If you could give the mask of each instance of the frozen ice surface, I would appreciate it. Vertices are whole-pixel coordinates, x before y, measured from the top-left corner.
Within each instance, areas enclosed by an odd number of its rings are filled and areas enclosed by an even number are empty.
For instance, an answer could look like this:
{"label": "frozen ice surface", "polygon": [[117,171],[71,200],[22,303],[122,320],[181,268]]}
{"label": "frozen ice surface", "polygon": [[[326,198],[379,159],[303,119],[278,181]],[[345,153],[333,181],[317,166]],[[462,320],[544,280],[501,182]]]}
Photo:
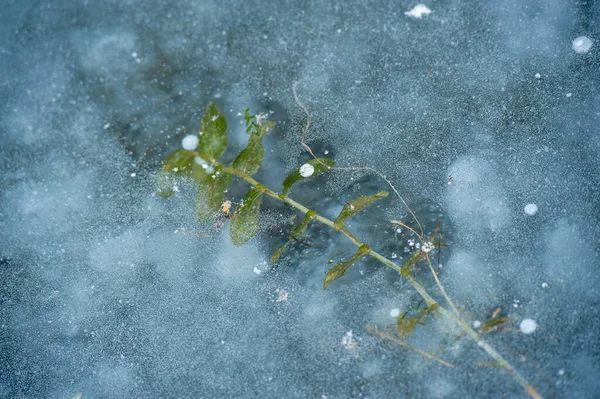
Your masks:
{"label": "frozen ice surface", "polygon": [[[523,390],[505,373],[495,368],[473,366],[490,361],[475,343],[443,333],[445,324],[432,317],[408,342],[457,366],[447,369],[367,332],[367,323],[383,329],[421,300],[397,275],[368,260],[361,260],[325,291],[320,288],[330,261],[346,260],[356,249],[332,230],[312,223],[305,238],[311,247],[293,244],[274,271],[267,262],[273,250],[287,240],[293,212],[267,199],[260,235],[241,248],[232,248],[227,226],[199,225],[194,218],[195,187],[181,179],[171,199],[160,199],[154,192],[155,172],[166,154],[189,143],[185,134],[197,132],[205,106],[212,100],[227,114],[230,146],[224,158],[230,162],[247,140],[242,115],[246,106],[278,123],[265,138],[265,164],[256,179],[276,190],[286,175],[311,160],[299,143],[307,117],[294,98],[292,86],[313,117],[305,140],[317,155],[334,157],[338,167],[369,166],[386,176],[415,211],[429,236],[439,221],[446,246],[440,254],[439,277],[465,317],[481,327],[498,309],[513,322],[485,336],[545,397],[592,398],[600,388],[600,208],[600,62],[593,43],[600,33],[600,8],[597,1],[426,2],[421,5],[435,11],[419,20],[405,16],[417,3],[384,1],[328,2],[159,1],[55,2],[4,0],[0,20],[0,397],[158,397],[374,398],[383,397],[523,397]],[[418,242],[406,228],[390,225],[391,218],[416,226],[402,204],[392,195],[354,216],[348,226],[359,237],[397,263],[404,263]],[[364,171],[339,170],[296,184],[289,195],[332,219],[348,200],[387,188],[381,176]],[[532,334],[517,333],[524,318],[542,326]],[[238,202],[247,187],[234,184],[229,195]],[[426,269],[416,275],[435,292]],[[534,202],[538,213],[526,212]],[[437,267],[437,249],[430,251]]]}

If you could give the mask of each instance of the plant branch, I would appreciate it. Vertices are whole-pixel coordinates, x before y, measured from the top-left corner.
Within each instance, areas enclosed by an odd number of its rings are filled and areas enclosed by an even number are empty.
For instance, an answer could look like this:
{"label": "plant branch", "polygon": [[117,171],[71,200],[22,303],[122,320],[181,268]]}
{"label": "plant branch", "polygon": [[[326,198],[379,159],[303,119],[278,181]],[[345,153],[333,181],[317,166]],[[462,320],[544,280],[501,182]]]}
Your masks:
{"label": "plant branch", "polygon": [[[438,304],[436,300],[432,298],[423,285],[416,281],[411,275],[404,277],[425,301],[428,307],[437,305],[435,310],[452,321],[465,333],[472,339],[509,374],[519,382],[530,395],[533,399],[542,399],[539,394],[516,370],[511,364],[507,361],[490,345],[486,342],[482,340],[478,333],[473,330],[468,323],[461,319],[460,314],[454,305],[450,300],[436,274],[432,269],[438,287],[441,287],[442,293],[452,308],[454,312],[449,311]],[[301,212],[305,214],[311,210],[289,197],[277,193],[269,189],[244,172],[239,171],[234,168],[222,165],[215,161],[211,162],[216,166],[220,166],[223,172],[232,175],[242,178],[254,187],[259,189],[266,194],[271,197],[284,202],[292,206]],[[368,254],[378,261],[400,273],[402,268],[374,250],[370,249]],[[349,231],[344,226],[340,231],[354,244],[358,247],[365,245]],[[335,229],[334,222],[320,215],[315,214],[314,219],[330,227]],[[426,354],[416,350],[419,353],[427,357],[431,357]],[[433,359],[439,362],[439,359],[435,358]]]}

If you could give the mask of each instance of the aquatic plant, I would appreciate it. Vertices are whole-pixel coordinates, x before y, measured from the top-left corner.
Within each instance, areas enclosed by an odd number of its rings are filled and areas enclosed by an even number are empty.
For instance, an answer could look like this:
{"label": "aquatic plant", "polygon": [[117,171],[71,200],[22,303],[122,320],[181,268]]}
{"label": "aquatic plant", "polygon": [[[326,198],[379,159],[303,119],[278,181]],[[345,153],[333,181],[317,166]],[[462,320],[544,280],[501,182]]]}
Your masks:
{"label": "aquatic plant", "polygon": [[[305,135],[310,123],[310,116],[303,104],[299,104],[309,117],[302,135],[301,146],[314,157],[285,178],[280,192],[274,191],[253,178],[260,168],[264,157],[263,138],[275,125],[273,121],[269,121],[262,115],[251,115],[247,109],[244,116],[247,131],[249,136],[247,145],[228,166],[219,161],[227,148],[227,121],[215,104],[211,103],[202,119],[199,134],[184,136],[181,148],[167,156],[157,178],[158,193],[166,198],[173,193],[174,178],[184,176],[191,179],[197,184],[196,211],[198,218],[202,223],[217,219],[230,220],[230,235],[233,245],[240,246],[244,244],[258,233],[262,199],[265,195],[288,204],[304,215],[304,219],[292,229],[287,242],[272,254],[271,261],[276,263],[289,245],[295,241],[305,244],[304,236],[309,224],[317,222],[336,230],[356,246],[357,250],[350,259],[336,264],[327,272],[323,282],[323,290],[346,274],[355,262],[364,257],[369,257],[394,270],[413,287],[421,297],[425,307],[410,310],[397,317],[395,335],[367,326],[374,333],[420,355],[452,368],[450,363],[408,345],[405,340],[426,318],[434,316],[443,318],[451,328],[457,328],[474,342],[493,359],[493,365],[506,371],[534,398],[542,398],[527,380],[497,351],[485,339],[483,335],[501,327],[510,320],[497,312],[488,320],[475,327],[465,318],[448,295],[437,274],[432,262],[432,254],[445,246],[439,233],[439,224],[431,236],[426,236],[419,221],[390,182],[384,176],[370,168],[336,168],[334,159],[328,158],[317,158],[305,142]],[[346,222],[363,209],[388,195],[387,191],[361,196],[347,202],[335,220],[331,220],[291,198],[289,194],[294,185],[328,172],[333,169],[369,169],[383,178],[398,198],[407,208],[413,219],[409,222],[394,220],[390,222],[411,232],[416,240],[412,246],[415,250],[405,265],[398,265],[355,236],[346,226]],[[241,179],[251,185],[244,197],[232,210],[232,203],[226,195],[235,178]],[[424,270],[430,272],[445,303],[438,302],[415,276]]]}

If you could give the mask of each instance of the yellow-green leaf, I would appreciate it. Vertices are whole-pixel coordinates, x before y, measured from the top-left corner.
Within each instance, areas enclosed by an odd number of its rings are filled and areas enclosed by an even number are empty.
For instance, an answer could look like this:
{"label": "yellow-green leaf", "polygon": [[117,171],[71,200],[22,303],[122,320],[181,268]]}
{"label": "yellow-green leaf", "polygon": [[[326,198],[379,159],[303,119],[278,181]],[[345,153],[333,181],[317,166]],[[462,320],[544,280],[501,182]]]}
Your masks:
{"label": "yellow-green leaf", "polygon": [[173,178],[169,173],[163,168],[157,173],[156,180],[156,190],[159,196],[163,198],[167,198],[173,194],[173,183],[174,185]]}
{"label": "yellow-green leaf", "polygon": [[408,277],[410,274],[413,266],[423,258],[426,254],[426,252],[419,250],[417,250],[411,257],[407,263],[402,267],[400,272],[403,277]]}
{"label": "yellow-green leaf", "polygon": [[388,196],[388,192],[382,191],[373,195],[367,196],[362,196],[355,199],[345,204],[345,205],[339,215],[334,222],[334,226],[337,230],[341,230],[346,220],[351,217],[370,204],[377,200]]}
{"label": "yellow-green leaf", "polygon": [[292,237],[282,246],[276,250],[273,254],[271,258],[271,262],[274,263],[279,259],[283,252],[292,241],[304,235],[308,225],[314,218],[317,214],[313,211],[308,211],[303,221],[294,227],[290,235]]}
{"label": "yellow-green leaf", "polygon": [[397,318],[397,326],[399,333],[402,337],[406,337],[410,335],[415,328],[421,321],[424,317],[438,308],[439,304],[435,303],[435,304],[421,310],[417,316],[409,318],[405,318],[406,314]]}
{"label": "yellow-green leaf", "polygon": [[264,155],[264,151],[261,137],[254,133],[249,137],[247,147],[243,150],[240,153],[233,162],[232,166],[236,169],[249,175],[255,174],[261,166]]}
{"label": "yellow-green leaf", "polygon": [[293,184],[301,180],[319,175],[327,171],[335,165],[334,159],[329,158],[317,158],[319,159],[314,159],[306,163],[313,167],[314,171],[312,175],[308,177],[303,177],[298,169],[287,176],[283,183],[283,190],[282,194],[284,198],[287,195]]}
{"label": "yellow-green leaf", "polygon": [[369,253],[370,249],[367,245],[362,245],[350,260],[345,262],[341,262],[337,264],[332,268],[328,271],[325,277],[323,285],[323,289],[326,289],[332,282],[341,277],[345,274],[352,264],[361,257]]}
{"label": "yellow-green leaf", "polygon": [[[196,212],[198,219],[201,223],[206,223],[211,221],[213,216],[218,212],[224,200],[224,192],[229,185],[232,179],[231,175],[225,174],[220,171],[220,168],[216,168],[212,174],[208,174],[204,172],[200,172],[201,166],[194,168],[193,174],[198,177],[198,188],[196,200]],[[204,173],[204,177],[200,174]]]}
{"label": "yellow-green leaf", "polygon": [[251,188],[243,199],[243,203],[237,206],[235,211],[231,219],[230,234],[232,241],[235,246],[240,246],[244,244],[258,232],[260,205],[262,198],[262,190],[258,188]]}
{"label": "yellow-green leaf", "polygon": [[201,124],[199,136],[199,142],[198,151],[204,159],[211,160],[216,160],[225,152],[227,145],[227,135],[226,131],[227,127],[227,123],[225,117],[220,112],[215,104],[211,102],[208,107]]}
{"label": "yellow-green leaf", "polygon": [[164,162],[163,166],[164,170],[170,173],[186,173],[190,171],[192,166],[194,162],[194,156],[197,154],[193,151],[189,151],[181,148],[175,151],[168,155]]}

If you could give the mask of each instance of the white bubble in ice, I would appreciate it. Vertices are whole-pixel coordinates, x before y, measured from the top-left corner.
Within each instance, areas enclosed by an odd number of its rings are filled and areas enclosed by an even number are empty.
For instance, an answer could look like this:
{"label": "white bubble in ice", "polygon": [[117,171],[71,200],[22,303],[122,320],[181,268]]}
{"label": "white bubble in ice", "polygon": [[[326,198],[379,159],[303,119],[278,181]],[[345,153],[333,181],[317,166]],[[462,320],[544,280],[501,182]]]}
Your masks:
{"label": "white bubble in ice", "polygon": [[390,316],[395,318],[399,316],[400,314],[400,309],[396,308],[394,308],[390,310]]}
{"label": "white bubble in ice", "polygon": [[474,322],[473,320],[472,326],[473,324],[473,328],[480,328],[482,324],[481,321],[477,320],[475,320]]}
{"label": "white bubble in ice", "polygon": [[534,332],[537,328],[537,323],[532,319],[525,319],[521,321],[520,325],[520,329],[522,333],[526,334],[530,334]]}
{"label": "white bubble in ice", "polygon": [[195,150],[198,146],[199,141],[198,136],[194,135],[186,135],[182,140],[181,144],[184,149],[190,151]]}
{"label": "white bubble in ice", "polygon": [[524,207],[524,212],[528,215],[532,216],[536,214],[538,210],[538,208],[536,204],[530,203]]}
{"label": "white bubble in ice", "polygon": [[425,15],[430,15],[431,11],[426,5],[422,4],[417,4],[419,5],[414,6],[411,10],[404,13],[404,15],[408,16],[413,18],[420,19]]}
{"label": "white bubble in ice", "polygon": [[306,178],[312,176],[315,170],[315,169],[311,164],[305,163],[307,164],[302,165],[299,170],[301,176]]}
{"label": "white bubble in ice", "polygon": [[593,42],[591,39],[585,36],[580,36],[573,40],[572,45],[573,50],[577,53],[582,54],[586,53],[591,49]]}

